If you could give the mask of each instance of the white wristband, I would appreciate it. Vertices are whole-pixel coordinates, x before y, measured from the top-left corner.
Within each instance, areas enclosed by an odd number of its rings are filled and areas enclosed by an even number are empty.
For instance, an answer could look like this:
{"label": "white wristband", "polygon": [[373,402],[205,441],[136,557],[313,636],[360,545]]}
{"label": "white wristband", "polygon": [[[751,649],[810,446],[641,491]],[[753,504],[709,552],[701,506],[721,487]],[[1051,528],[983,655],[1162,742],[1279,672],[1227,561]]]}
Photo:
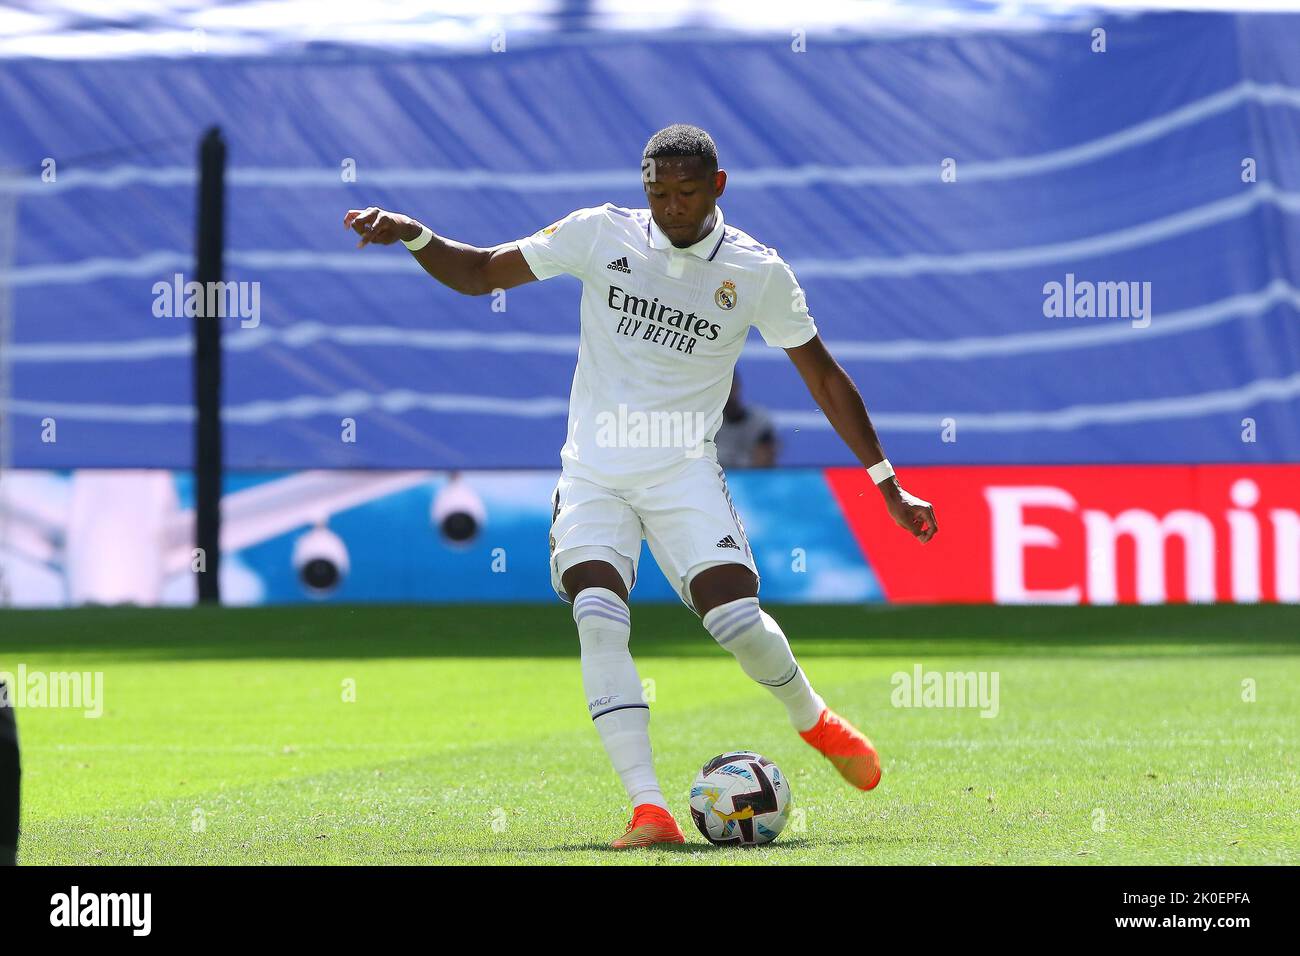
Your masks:
{"label": "white wristband", "polygon": [[887,458],[866,469],[873,483],[878,484],[894,476],[895,472]]}
{"label": "white wristband", "polygon": [[432,230],[425,225],[421,224],[421,233],[414,239],[409,241],[402,240],[403,244],[412,252],[420,250],[430,242],[433,236]]}

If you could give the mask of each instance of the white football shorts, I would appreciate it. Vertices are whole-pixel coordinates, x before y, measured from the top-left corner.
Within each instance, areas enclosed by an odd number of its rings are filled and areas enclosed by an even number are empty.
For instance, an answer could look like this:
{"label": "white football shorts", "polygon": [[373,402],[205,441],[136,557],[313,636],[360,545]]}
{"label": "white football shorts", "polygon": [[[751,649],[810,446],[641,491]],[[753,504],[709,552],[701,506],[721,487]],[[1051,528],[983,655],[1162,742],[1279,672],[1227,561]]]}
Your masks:
{"label": "white football shorts", "polygon": [[616,565],[630,594],[634,585],[643,537],[663,573],[684,603],[694,611],[689,588],[693,576],[706,568],[729,563],[740,563],[758,575],[755,561],[720,465],[708,457],[693,458],[675,478],[641,489],[615,490],[563,473],[553,494],[553,517],[550,535],[551,585],[564,601],[572,600],[563,590],[562,576],[570,567],[587,560],[604,560]]}

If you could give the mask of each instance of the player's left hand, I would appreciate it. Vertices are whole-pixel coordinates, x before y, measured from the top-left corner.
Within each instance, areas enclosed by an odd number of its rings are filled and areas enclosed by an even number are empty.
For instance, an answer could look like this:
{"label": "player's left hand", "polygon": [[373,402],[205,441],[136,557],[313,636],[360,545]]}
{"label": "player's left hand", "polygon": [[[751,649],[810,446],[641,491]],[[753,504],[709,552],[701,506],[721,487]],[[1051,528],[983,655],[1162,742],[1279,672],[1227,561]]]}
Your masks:
{"label": "player's left hand", "polygon": [[928,502],[912,495],[902,489],[895,478],[890,478],[878,486],[885,496],[887,507],[891,516],[897,525],[908,531],[922,543],[928,542],[938,531],[933,506]]}

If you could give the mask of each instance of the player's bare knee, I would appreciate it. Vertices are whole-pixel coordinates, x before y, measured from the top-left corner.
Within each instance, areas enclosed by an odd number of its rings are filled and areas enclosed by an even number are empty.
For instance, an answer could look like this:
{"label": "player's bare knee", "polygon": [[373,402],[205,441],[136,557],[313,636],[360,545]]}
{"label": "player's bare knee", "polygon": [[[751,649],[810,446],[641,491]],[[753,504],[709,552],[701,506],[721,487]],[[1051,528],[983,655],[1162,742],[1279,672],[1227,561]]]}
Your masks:
{"label": "player's bare knee", "polygon": [[758,593],[758,578],[746,565],[732,563],[708,568],[696,574],[690,582],[692,604],[701,618],[717,607],[745,598],[756,598]]}
{"label": "player's bare knee", "polygon": [[568,569],[561,577],[565,592],[572,601],[576,601],[580,593],[587,588],[603,588],[613,592],[626,604],[628,600],[628,593],[626,585],[619,571],[611,563],[596,560],[581,562]]}

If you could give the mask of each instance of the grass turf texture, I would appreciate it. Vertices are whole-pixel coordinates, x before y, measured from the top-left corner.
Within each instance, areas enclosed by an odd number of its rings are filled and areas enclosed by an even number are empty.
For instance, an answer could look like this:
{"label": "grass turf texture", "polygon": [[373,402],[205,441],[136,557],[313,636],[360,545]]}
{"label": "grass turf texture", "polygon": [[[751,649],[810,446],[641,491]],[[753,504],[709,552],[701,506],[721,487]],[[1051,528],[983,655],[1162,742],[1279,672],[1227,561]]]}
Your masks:
{"label": "grass turf texture", "polygon": [[[627,820],[624,794],[587,719],[571,622],[563,606],[348,607],[170,610],[102,609],[0,613],[0,671],[103,671],[105,708],[98,720],[67,709],[19,709],[24,779],[22,864],[484,864],[917,864],[1274,864],[1299,862],[1300,607],[996,608],[772,607],[819,692],[872,737],[883,757],[883,784],[866,795],[851,789],[790,728],[778,703],[749,681],[682,606],[633,605],[633,645],[642,677],[655,681],[651,729],[661,781],[689,842],[683,847],[617,853],[605,847]],[[786,771],[799,813],[775,845],[751,850],[712,848],[691,827],[685,794],[705,759],[736,747],[757,749]],[[991,720],[974,709],[904,709],[891,706],[891,674],[925,670],[997,671],[1001,708]],[[1242,700],[1245,679],[1255,681],[1257,700]],[[346,680],[355,682],[356,702],[342,700]]]}

